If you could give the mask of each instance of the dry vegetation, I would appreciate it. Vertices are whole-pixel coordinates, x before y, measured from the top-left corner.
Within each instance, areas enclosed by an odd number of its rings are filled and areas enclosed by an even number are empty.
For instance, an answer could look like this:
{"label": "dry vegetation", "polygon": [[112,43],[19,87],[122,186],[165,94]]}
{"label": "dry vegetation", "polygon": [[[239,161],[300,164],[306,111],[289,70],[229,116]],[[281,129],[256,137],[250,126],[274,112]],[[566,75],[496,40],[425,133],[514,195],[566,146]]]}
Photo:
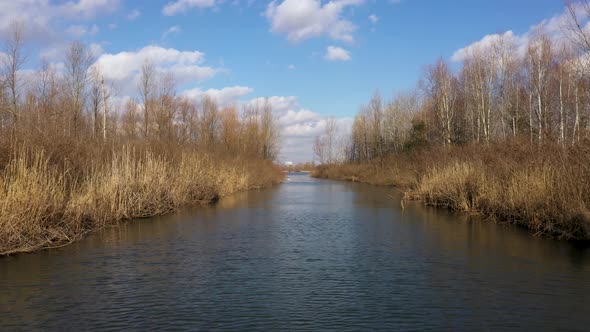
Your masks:
{"label": "dry vegetation", "polygon": [[536,234],[571,240],[590,240],[590,147],[578,146],[564,149],[558,146],[544,146],[541,154],[538,147],[520,143],[506,145],[453,147],[443,152],[437,149],[428,149],[408,155],[392,156],[382,161],[356,164],[328,165],[317,167],[313,176],[383,185],[396,185],[405,192],[405,199],[422,200],[427,204],[492,218],[497,221],[514,223],[528,228]]}
{"label": "dry vegetation", "polygon": [[62,72],[46,64],[26,79],[20,74],[25,63],[22,25],[14,24],[12,35],[4,43],[6,55],[0,61],[0,255],[65,245],[94,230],[126,220],[170,213],[182,205],[213,201],[235,192],[268,186],[283,180],[284,174],[274,162],[278,149],[279,132],[270,106],[267,102],[246,106],[240,111],[235,106],[221,107],[208,97],[196,100],[176,95],[175,78],[169,73],[161,72],[147,60],[141,71],[138,87],[138,100],[131,100],[119,107],[114,101],[116,88],[103,81],[89,47],[79,42],[72,43],[64,61],[65,67]]}
{"label": "dry vegetation", "polygon": [[72,176],[67,169],[63,171],[51,164],[45,154],[39,150],[20,152],[10,160],[0,177],[0,253],[7,254],[63,245],[79,238],[88,232],[129,219],[146,217],[168,213],[183,205],[212,201],[235,192],[272,185],[281,179],[280,171],[269,161],[251,161],[224,159],[212,155],[182,152],[172,160],[147,152],[133,153],[125,148],[104,160],[97,159],[97,164],[84,170],[85,176]]}
{"label": "dry vegetation", "polygon": [[538,234],[573,240],[590,240],[590,82],[590,66],[586,58],[590,48],[588,31],[584,28],[590,13],[590,0],[580,0],[569,2],[570,20],[562,27],[569,39],[557,40],[539,30],[530,40],[525,55],[518,51],[515,41],[508,35],[499,35],[488,44],[466,50],[462,68],[455,73],[443,59],[428,67],[416,91],[398,96],[390,102],[383,102],[378,92],[357,114],[348,143],[341,147],[338,162],[324,162],[333,159],[328,152],[339,149],[328,145],[334,140],[333,129],[329,128],[316,142],[315,153],[324,164],[316,169],[314,176],[387,185],[396,185],[406,190],[406,198],[419,199],[429,204],[482,215],[525,226]]}

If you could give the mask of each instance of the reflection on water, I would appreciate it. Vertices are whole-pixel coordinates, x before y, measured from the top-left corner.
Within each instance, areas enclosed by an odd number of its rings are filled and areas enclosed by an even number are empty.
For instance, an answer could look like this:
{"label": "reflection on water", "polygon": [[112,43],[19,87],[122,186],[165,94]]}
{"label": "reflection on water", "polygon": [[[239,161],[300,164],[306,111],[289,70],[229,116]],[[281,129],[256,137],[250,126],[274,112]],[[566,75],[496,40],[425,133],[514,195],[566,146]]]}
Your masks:
{"label": "reflection on water", "polygon": [[587,308],[590,302],[590,251],[567,243],[537,238],[518,228],[486,222],[444,211],[412,204],[402,211],[399,206],[400,194],[391,188],[313,179],[304,174],[289,174],[286,184],[267,190],[245,192],[224,199],[215,205],[190,208],[170,216],[141,220],[104,230],[66,248],[0,259],[0,330],[90,330],[101,329],[150,330],[173,329],[206,330],[405,330],[409,329],[424,330],[584,330],[590,323]]}

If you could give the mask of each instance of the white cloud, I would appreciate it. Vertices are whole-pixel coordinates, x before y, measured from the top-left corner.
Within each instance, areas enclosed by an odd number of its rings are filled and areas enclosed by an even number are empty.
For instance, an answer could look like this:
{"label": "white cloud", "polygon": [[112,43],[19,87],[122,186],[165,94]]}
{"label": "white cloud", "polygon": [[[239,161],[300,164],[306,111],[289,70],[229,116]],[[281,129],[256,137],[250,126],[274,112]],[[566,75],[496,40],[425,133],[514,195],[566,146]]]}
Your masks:
{"label": "white cloud", "polygon": [[66,32],[70,35],[74,36],[75,37],[79,37],[83,36],[87,33],[86,26],[82,25],[72,25],[66,29]]}
{"label": "white cloud", "polygon": [[513,44],[520,53],[523,54],[529,39],[527,35],[517,36],[512,31],[508,31],[502,34],[493,34],[484,36],[482,39],[456,51],[452,54],[451,61],[460,62],[465,60],[474,54],[474,52],[487,52],[501,39]]}
{"label": "white cloud", "polygon": [[220,106],[226,106],[236,104],[240,98],[247,95],[252,93],[255,90],[249,87],[239,86],[235,86],[231,87],[227,87],[220,89],[215,89],[201,90],[200,88],[196,88],[184,91],[182,95],[190,99],[195,100],[199,100],[205,96],[208,96],[215,100]]}
{"label": "white cloud", "polygon": [[330,61],[347,61],[351,60],[351,57],[350,52],[342,48],[333,46],[328,46],[325,53],[324,58]]}
{"label": "white cloud", "polygon": [[133,9],[127,16],[127,19],[130,20],[134,20],[140,17],[142,12],[137,9]]}
{"label": "white cloud", "polygon": [[125,94],[135,95],[141,68],[146,61],[150,60],[158,71],[172,73],[179,84],[201,82],[212,77],[222,70],[202,65],[204,61],[204,53],[197,51],[181,51],[171,48],[165,48],[158,46],[147,46],[139,50],[128,52],[122,52],[114,54],[102,54],[98,59],[94,66],[98,66],[106,79],[114,82],[122,89]]}
{"label": "white cloud", "polygon": [[[279,122],[281,129],[282,138],[281,157],[286,160],[292,160],[296,162],[303,162],[313,160],[313,144],[315,137],[324,134],[328,118],[324,116],[306,109],[291,110],[279,117]],[[350,133],[352,128],[353,118],[337,118],[338,134],[338,142],[342,143]]]}
{"label": "white cloud", "polygon": [[249,101],[246,105],[249,106],[260,106],[267,102],[271,105],[272,109],[276,112],[282,113],[286,112],[290,109],[299,108],[299,103],[298,105],[297,97],[293,96],[273,96],[271,97],[261,97],[255,98]]}
{"label": "white cloud", "polygon": [[287,68],[290,70],[295,70],[296,68],[297,67],[293,64],[289,64]]}
{"label": "white cloud", "polygon": [[275,0],[267,6],[265,14],[271,25],[271,31],[274,33],[287,35],[288,40],[295,43],[308,39],[317,37],[326,36],[332,39],[348,42],[354,41],[353,33],[357,30],[356,25],[342,17],[342,13],[346,7],[359,5],[364,3],[364,0],[334,0],[324,4],[319,0],[284,0],[280,4]]}
{"label": "white cloud", "polygon": [[[563,32],[570,14],[566,9],[561,13],[532,26],[528,31],[520,35],[516,34],[511,30],[501,34],[490,34],[485,36],[481,39],[454,52],[451,58],[452,61],[458,62],[463,61],[467,58],[475,51],[484,52],[489,51],[493,44],[502,38],[506,41],[513,44],[520,56],[525,54],[528,42],[536,32],[541,31],[545,33],[557,43],[563,43],[568,41]],[[584,24],[589,21],[585,11],[578,5],[575,9],[579,18]]]}
{"label": "white cloud", "polygon": [[215,6],[216,2],[215,0],[176,0],[178,1],[170,2],[163,7],[162,13],[167,16],[171,16],[183,13],[193,8],[207,8]]}
{"label": "white cloud", "polygon": [[183,31],[182,30],[178,25],[176,25],[169,28],[163,33],[162,37],[163,39],[167,38],[170,34],[177,34]]}
{"label": "white cloud", "polygon": [[379,21],[379,17],[377,15],[373,14],[369,16],[369,20],[374,24],[375,24]]}
{"label": "white cloud", "polygon": [[119,7],[121,0],[76,0],[55,2],[46,0],[6,0],[0,2],[0,36],[7,34],[13,22],[23,22],[27,34],[35,38],[45,40],[54,34],[53,29],[53,24],[57,22],[78,21],[91,19],[96,17],[102,13],[115,12]]}
{"label": "white cloud", "polygon": [[9,59],[7,54],[0,51],[0,64],[3,64]]}
{"label": "white cloud", "polygon": [[66,33],[76,38],[80,38],[87,35],[95,35],[100,31],[99,27],[95,24],[91,25],[93,26],[88,27],[84,25],[73,25],[69,26],[66,30]]}
{"label": "white cloud", "polygon": [[[80,0],[76,1],[69,1],[61,5],[58,5],[58,11],[67,16],[74,18],[83,18],[87,19],[96,17],[98,13],[103,12],[111,12],[115,10],[119,7],[120,0]],[[28,0],[24,2],[37,2],[41,0]]]}
{"label": "white cloud", "polygon": [[[306,108],[301,107],[296,96],[273,96],[266,98],[260,97],[252,99],[242,105],[247,106],[262,106],[267,101],[272,108],[281,131],[281,148],[280,159],[285,160],[290,160],[297,162],[311,161],[313,158],[313,142],[316,136],[323,134],[326,126],[327,117]],[[340,134],[344,137],[348,135],[352,126],[353,119],[349,118],[338,118],[337,121]]]}
{"label": "white cloud", "polygon": [[[61,68],[63,66],[63,62],[71,46],[71,44],[64,40],[58,43],[54,43],[48,47],[41,49],[39,53],[39,58],[44,59],[50,63],[55,65]],[[97,58],[104,54],[104,50],[100,44],[96,43],[91,43],[86,45],[93,56]]]}
{"label": "white cloud", "polygon": [[93,56],[98,57],[104,54],[104,50],[100,44],[95,43],[91,43],[89,46],[91,52]]}

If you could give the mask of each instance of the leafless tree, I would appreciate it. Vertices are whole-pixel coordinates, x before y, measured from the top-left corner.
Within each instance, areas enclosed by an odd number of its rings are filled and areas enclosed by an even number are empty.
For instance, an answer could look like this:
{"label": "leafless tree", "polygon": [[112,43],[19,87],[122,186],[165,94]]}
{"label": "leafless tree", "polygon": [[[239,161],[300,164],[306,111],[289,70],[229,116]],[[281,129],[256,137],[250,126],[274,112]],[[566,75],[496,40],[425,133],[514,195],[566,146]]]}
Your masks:
{"label": "leafless tree", "polygon": [[569,14],[567,22],[563,27],[566,34],[575,46],[579,49],[581,53],[586,53],[590,51],[590,32],[586,27],[586,19],[590,17],[590,0],[566,0],[566,7]]}
{"label": "leafless tree", "polygon": [[82,122],[83,112],[85,105],[87,88],[89,79],[89,68],[94,62],[94,56],[91,50],[84,44],[75,40],[71,44],[67,52],[65,61],[66,79],[70,101],[70,119],[71,123],[68,131],[70,135],[78,136],[81,128]]}
{"label": "leafless tree", "polygon": [[141,97],[141,101],[143,105],[143,120],[142,127],[143,135],[146,139],[150,134],[151,113],[152,113],[153,102],[156,92],[156,70],[154,65],[151,60],[146,60],[143,64],[141,70],[141,74],[140,81],[138,86]]}
{"label": "leafless tree", "polygon": [[534,106],[532,108],[536,116],[538,137],[537,138],[540,144],[543,140],[544,132],[547,126],[547,103],[549,82],[550,78],[549,74],[553,59],[552,43],[548,36],[540,31],[537,36],[529,42],[527,56],[529,82],[531,87],[530,89],[535,100]]}
{"label": "leafless tree", "polygon": [[453,139],[453,122],[455,119],[455,105],[457,98],[457,93],[453,75],[450,70],[448,65],[444,60],[440,59],[435,65],[428,68],[426,79],[427,83],[426,92],[432,100],[433,111],[439,123],[440,127],[442,142],[446,145],[451,144]]}
{"label": "leafless tree", "polygon": [[22,68],[26,61],[26,56],[23,49],[24,41],[24,32],[25,30],[23,22],[13,22],[10,26],[10,33],[5,42],[4,48],[6,53],[2,65],[2,74],[5,78],[4,84],[8,91],[9,106],[7,110],[10,114],[12,118],[15,131],[18,125],[19,112],[20,92],[23,83],[20,76]]}

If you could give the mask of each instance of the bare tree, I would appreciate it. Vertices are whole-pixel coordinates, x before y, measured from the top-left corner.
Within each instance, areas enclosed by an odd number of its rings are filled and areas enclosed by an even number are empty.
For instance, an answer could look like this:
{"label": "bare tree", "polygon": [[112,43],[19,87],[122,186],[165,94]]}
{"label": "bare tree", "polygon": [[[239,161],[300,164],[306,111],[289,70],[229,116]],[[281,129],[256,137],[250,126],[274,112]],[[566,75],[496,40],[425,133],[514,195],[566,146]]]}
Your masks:
{"label": "bare tree", "polygon": [[98,68],[96,67],[92,67],[90,75],[90,104],[93,120],[93,134],[94,138],[98,138],[101,131],[101,122],[100,115],[103,102],[102,89],[102,78]]}
{"label": "bare tree", "polygon": [[569,14],[568,19],[564,27],[566,34],[572,42],[580,51],[580,53],[586,53],[590,51],[590,32],[586,28],[586,24],[585,20],[590,17],[590,0],[566,0],[566,7]]}
{"label": "bare tree", "polygon": [[176,81],[174,77],[171,73],[165,73],[159,77],[157,84],[157,102],[152,111],[155,111],[154,118],[158,133],[161,139],[170,141],[175,139],[174,125],[174,121],[176,114]]}
{"label": "bare tree", "polygon": [[317,157],[320,164],[325,164],[327,161],[326,151],[327,149],[327,143],[325,137],[319,135],[317,136],[316,136],[314,140],[313,147],[314,156]]}
{"label": "bare tree", "polygon": [[418,99],[416,93],[401,93],[396,96],[394,100],[388,103],[384,112],[384,122],[383,126],[384,136],[384,140],[387,147],[386,153],[399,152],[410,135],[412,127],[412,117],[416,115],[419,109]]}
{"label": "bare tree", "polygon": [[128,139],[137,139],[139,135],[138,136],[139,112],[139,107],[133,99],[129,99],[126,103],[123,112],[121,120],[121,128],[123,132]]}
{"label": "bare tree", "polygon": [[156,91],[156,70],[154,64],[150,60],[146,60],[143,64],[141,70],[141,75],[139,84],[138,88],[142,99],[143,107],[143,122],[142,127],[143,135],[146,139],[150,134],[150,127],[152,108],[153,100],[155,96]]}
{"label": "bare tree", "polygon": [[338,149],[337,145],[338,125],[336,117],[329,117],[326,121],[325,134],[327,145],[327,163],[335,163],[337,160],[337,149]]}
{"label": "bare tree", "polygon": [[379,91],[375,91],[373,95],[367,106],[367,111],[369,115],[370,125],[370,141],[371,147],[370,147],[372,158],[382,157],[384,153],[384,145],[382,125],[383,125],[383,102]]}
{"label": "bare tree", "polygon": [[65,61],[66,75],[66,80],[70,99],[71,123],[69,134],[75,136],[79,135],[79,133],[82,122],[83,111],[85,106],[85,96],[89,78],[89,69],[94,61],[94,56],[89,48],[84,44],[75,40],[70,46],[67,53]]}
{"label": "bare tree", "polygon": [[442,142],[447,145],[451,144],[453,139],[453,122],[455,118],[455,103],[457,99],[457,94],[456,87],[453,81],[454,78],[450,70],[448,65],[444,60],[440,59],[435,66],[428,67],[426,80],[427,82],[426,91],[432,101],[433,110],[439,123],[440,127]]}
{"label": "bare tree", "polygon": [[316,156],[321,164],[332,164],[337,162],[337,144],[338,126],[336,118],[330,117],[325,120],[325,125],[324,132],[316,137],[314,141],[313,148],[315,156]]}
{"label": "bare tree", "polygon": [[12,118],[15,131],[18,125],[19,111],[20,91],[22,83],[20,77],[20,71],[26,60],[26,56],[23,51],[24,39],[24,24],[21,22],[13,22],[10,27],[10,33],[8,37],[5,41],[5,51],[6,55],[2,64],[3,74],[5,81],[4,83],[8,90],[8,94],[9,106],[7,110],[10,114]]}
{"label": "bare tree", "polygon": [[191,143],[196,142],[198,137],[197,132],[197,126],[198,118],[197,109],[194,103],[190,100],[185,97],[179,100],[177,104],[179,116],[179,137],[181,143]]}
{"label": "bare tree", "polygon": [[235,106],[230,106],[222,109],[220,113],[220,133],[222,140],[222,145],[224,146],[224,150],[232,155],[234,155],[238,153],[240,145],[240,136],[241,128],[240,124],[237,110]]}
{"label": "bare tree", "polygon": [[527,56],[529,83],[531,87],[530,89],[535,99],[535,102],[532,107],[537,120],[538,142],[542,143],[548,120],[547,115],[547,104],[550,69],[553,59],[552,43],[548,36],[541,32],[535,38],[529,42]]}
{"label": "bare tree", "polygon": [[268,160],[273,160],[277,157],[279,150],[280,137],[279,134],[278,126],[275,119],[272,106],[267,98],[265,99],[262,110],[261,114],[260,125],[260,140],[262,143],[262,158]]}
{"label": "bare tree", "polygon": [[219,119],[218,105],[216,103],[212,98],[208,96],[204,96],[201,101],[200,128],[200,139],[202,144],[205,148],[209,149],[215,146],[218,140],[217,129],[218,129]]}

